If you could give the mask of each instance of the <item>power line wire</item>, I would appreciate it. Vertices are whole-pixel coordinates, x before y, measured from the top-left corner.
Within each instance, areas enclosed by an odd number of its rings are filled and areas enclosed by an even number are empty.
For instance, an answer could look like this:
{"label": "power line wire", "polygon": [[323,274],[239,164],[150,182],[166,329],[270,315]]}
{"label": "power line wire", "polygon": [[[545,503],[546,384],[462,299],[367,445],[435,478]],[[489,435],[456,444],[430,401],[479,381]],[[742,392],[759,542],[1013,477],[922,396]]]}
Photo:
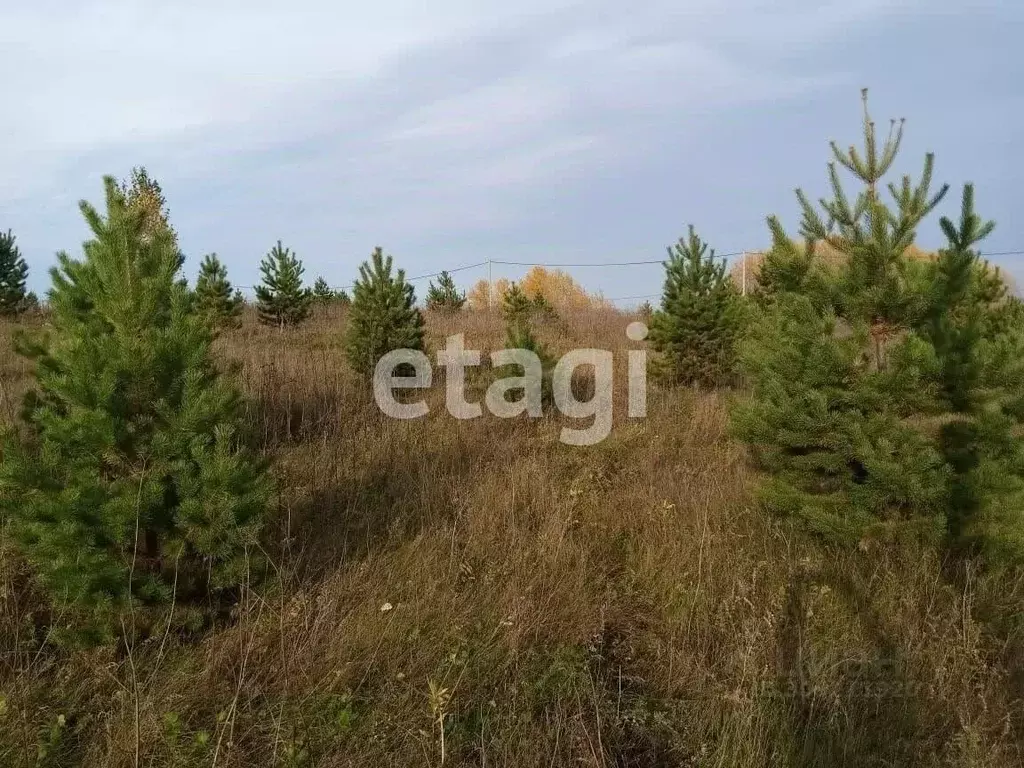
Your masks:
{"label": "power line wire", "polygon": [[661,294],[650,294],[648,295],[628,296],[609,298],[604,299],[610,302],[624,301],[629,300],[648,299],[657,298],[661,296]]}
{"label": "power line wire", "polygon": [[[461,266],[435,272],[408,277],[404,278],[410,282],[436,277],[446,272],[450,274],[480,267],[485,266],[489,263],[485,261],[473,264]],[[354,287],[354,283],[341,286],[332,286],[332,290],[346,290]]]}
{"label": "power line wire", "polygon": [[450,274],[480,267],[488,265],[486,260],[475,264],[467,265],[445,270],[441,270],[436,272],[405,278],[410,281],[425,279],[438,276],[445,272]]}
{"label": "power line wire", "polygon": [[491,264],[501,265],[524,266],[553,267],[607,267],[628,266],[652,264],[662,264],[665,260],[657,260],[629,262],[603,263],[551,263],[521,262],[497,260],[492,260]]}
{"label": "power line wire", "polygon": [[[484,266],[488,263],[485,261],[473,264],[465,265],[435,272],[408,277],[404,278],[408,281],[415,281],[439,276],[444,272],[451,274]],[[352,288],[354,284],[348,284],[340,286],[330,286],[334,290],[340,290]],[[235,287],[240,288],[254,290],[256,286],[239,285]]]}
{"label": "power line wire", "polygon": [[[600,263],[551,263],[493,260],[489,263],[495,264],[519,266],[564,267],[568,268],[577,267],[608,267],[631,266],[657,264],[664,264],[665,259],[660,259],[656,260],[649,260],[622,262]],[[714,256],[724,258],[738,256],[751,251],[739,251],[720,254],[716,253]]]}
{"label": "power line wire", "polygon": [[[664,259],[647,260],[601,263],[591,262],[560,263],[495,260],[484,261],[405,278],[409,281],[416,281],[436,277],[445,272],[452,274],[489,265],[558,268],[583,268],[620,267],[664,264]],[[1024,256],[1024,250],[1007,250],[992,252],[979,252],[979,256],[987,257],[1010,256]],[[714,255],[723,258],[727,258],[764,252],[757,250],[744,250]],[[661,294],[621,297],[606,299],[610,301],[653,298]],[[342,286],[330,286],[334,290],[349,290],[355,285],[350,283]],[[241,289],[255,290],[255,286],[235,285]]]}

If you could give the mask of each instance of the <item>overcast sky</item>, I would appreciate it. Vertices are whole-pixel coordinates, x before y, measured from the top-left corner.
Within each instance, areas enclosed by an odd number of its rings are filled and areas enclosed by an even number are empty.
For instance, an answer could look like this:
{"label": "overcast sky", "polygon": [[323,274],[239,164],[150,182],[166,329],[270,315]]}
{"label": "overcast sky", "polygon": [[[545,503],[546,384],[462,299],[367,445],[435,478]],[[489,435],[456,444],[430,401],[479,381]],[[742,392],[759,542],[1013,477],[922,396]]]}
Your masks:
{"label": "overcast sky", "polygon": [[[333,285],[346,285],[376,244],[412,275],[480,261],[611,262],[660,258],[691,222],[720,253],[759,248],[768,240],[764,216],[772,211],[797,230],[796,185],[817,196],[825,192],[829,138],[845,144],[858,139],[861,86],[871,87],[872,112],[882,126],[892,117],[908,118],[900,170],[917,170],[925,151],[936,151],[936,179],[956,185],[944,210],[955,211],[961,183],[975,181],[979,211],[998,222],[987,251],[1023,250],[1024,58],[1019,51],[1024,5],[1014,0],[964,3],[951,0],[846,0],[827,4],[782,0],[521,0],[515,3],[469,0],[342,2],[328,0],[35,0],[31,3],[0,0],[0,56],[4,101],[0,132],[0,229],[13,229],[32,270],[31,287],[45,291],[56,250],[78,253],[86,232],[76,201],[100,201],[102,175],[127,176],[133,165],[143,165],[162,183],[192,278],[203,253],[218,252],[236,285],[258,281],[258,260],[280,238],[304,260],[309,281],[321,274]],[[660,267],[570,269],[583,284],[612,298],[660,291]],[[919,233],[925,247],[939,243],[937,219]],[[996,258],[1020,276],[1024,255]],[[495,266],[495,276],[517,277],[525,268]],[[480,269],[456,275],[464,286],[487,273]]]}

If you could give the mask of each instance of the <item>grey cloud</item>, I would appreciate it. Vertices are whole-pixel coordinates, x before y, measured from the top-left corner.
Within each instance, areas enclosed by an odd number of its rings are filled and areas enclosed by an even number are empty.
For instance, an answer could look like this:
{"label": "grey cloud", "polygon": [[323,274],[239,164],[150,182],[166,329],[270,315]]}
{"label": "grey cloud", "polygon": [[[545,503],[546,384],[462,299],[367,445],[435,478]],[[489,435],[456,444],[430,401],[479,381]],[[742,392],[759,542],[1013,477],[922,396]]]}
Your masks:
{"label": "grey cloud", "polygon": [[[636,185],[636,168],[652,163],[652,150],[677,136],[680,144],[711,116],[801,97],[844,81],[846,75],[830,68],[808,69],[791,64],[792,52],[826,48],[853,28],[900,12],[901,6],[874,0],[807,7],[803,2],[701,1],[682,5],[661,0],[632,7],[606,0],[483,5],[477,2],[383,3],[354,12],[326,2],[135,3],[146,13],[125,11],[127,3],[93,0],[60,21],[43,6],[0,11],[0,51],[0,66],[23,62],[15,79],[15,115],[0,157],[8,172],[0,185],[0,212],[13,211],[27,234],[46,246],[69,247],[68,233],[79,232],[74,200],[96,196],[101,172],[124,174],[134,164],[146,164],[163,184],[189,252],[220,251],[244,284],[256,278],[255,260],[272,240],[284,236],[338,283],[380,239],[440,266],[463,261],[478,244],[500,242],[512,250],[566,239],[555,230],[530,230],[539,221],[551,227],[568,195],[582,195],[598,178]],[[37,42],[47,29],[51,35],[44,51]]]}

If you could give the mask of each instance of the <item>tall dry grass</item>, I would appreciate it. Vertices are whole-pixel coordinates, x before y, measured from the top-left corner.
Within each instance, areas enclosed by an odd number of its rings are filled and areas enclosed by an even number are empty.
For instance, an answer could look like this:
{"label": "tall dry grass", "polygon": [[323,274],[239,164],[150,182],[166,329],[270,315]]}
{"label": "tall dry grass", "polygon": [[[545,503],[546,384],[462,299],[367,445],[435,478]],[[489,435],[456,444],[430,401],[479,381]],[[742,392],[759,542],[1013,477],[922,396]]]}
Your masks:
{"label": "tall dry grass", "polygon": [[[444,764],[455,766],[825,766],[860,765],[1009,766],[1021,763],[1021,669],[1015,623],[1022,590],[1014,577],[946,567],[929,550],[846,553],[825,551],[757,510],[743,452],[727,435],[727,394],[650,389],[647,419],[626,418],[623,369],[617,372],[616,426],[608,440],[586,449],[559,443],[560,418],[458,421],[445,413],[442,379],[427,394],[432,412],[422,420],[398,421],[381,416],[363,384],[349,373],[342,355],[343,313],[327,309],[301,328],[284,332],[258,326],[252,318],[217,342],[217,355],[248,395],[248,422],[262,451],[273,457],[280,490],[266,541],[274,571],[245,590],[231,618],[199,637],[173,636],[125,649],[72,652],[48,644],[30,578],[7,543],[0,543],[0,766],[440,766],[444,723]],[[589,346],[624,352],[629,316],[605,310],[574,313],[541,328],[540,337],[556,351]],[[449,333],[463,332],[469,348],[498,349],[504,340],[501,318],[482,311],[428,318],[428,342],[435,350]],[[6,421],[27,384],[28,368],[9,351],[5,330],[0,411]],[[488,380],[483,373],[470,381],[478,395]]]}

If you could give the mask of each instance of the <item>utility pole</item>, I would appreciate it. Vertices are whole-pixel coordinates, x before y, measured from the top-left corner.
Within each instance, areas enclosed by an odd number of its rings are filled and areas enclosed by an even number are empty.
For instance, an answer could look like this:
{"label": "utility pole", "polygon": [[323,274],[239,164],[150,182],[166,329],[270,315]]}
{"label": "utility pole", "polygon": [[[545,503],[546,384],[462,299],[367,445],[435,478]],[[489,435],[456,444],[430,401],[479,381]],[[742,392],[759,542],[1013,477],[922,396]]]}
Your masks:
{"label": "utility pole", "polygon": [[741,272],[742,276],[741,283],[741,292],[742,296],[746,297],[746,272],[747,252],[743,251],[741,256],[742,260],[742,268]]}
{"label": "utility pole", "polygon": [[487,259],[488,270],[487,293],[487,305],[488,311],[490,314],[492,302],[493,283],[492,276],[492,263],[491,259]]}

